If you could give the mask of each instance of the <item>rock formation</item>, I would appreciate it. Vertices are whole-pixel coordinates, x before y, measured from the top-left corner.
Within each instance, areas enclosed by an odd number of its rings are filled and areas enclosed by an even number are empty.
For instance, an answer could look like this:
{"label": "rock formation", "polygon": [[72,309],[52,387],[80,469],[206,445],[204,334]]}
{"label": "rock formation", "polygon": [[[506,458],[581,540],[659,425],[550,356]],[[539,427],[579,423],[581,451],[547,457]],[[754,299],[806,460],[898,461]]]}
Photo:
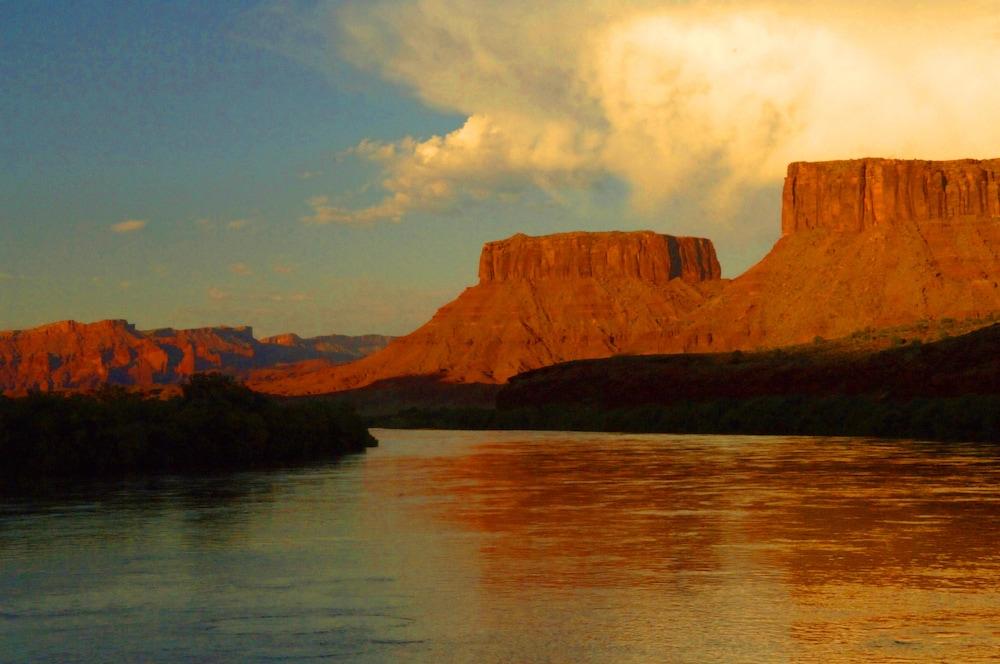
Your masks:
{"label": "rock formation", "polygon": [[505,240],[485,244],[480,261],[479,284],[465,290],[457,299],[441,308],[427,324],[372,356],[343,367],[308,366],[253,372],[249,384],[256,389],[281,394],[321,393],[361,387],[380,380],[408,376],[432,376],[450,383],[501,383],[519,372],[572,359],[665,350],[666,330],[684,314],[697,308],[721,288],[720,269],[711,241],[698,238],[678,238],[645,232],[570,233],[536,237],[519,234]]}
{"label": "rock formation", "polygon": [[371,336],[349,343],[335,336],[306,340],[290,334],[256,342],[247,328],[138,332],[123,321],[107,321],[90,326],[62,323],[26,332],[0,334],[0,389],[89,387],[106,381],[139,384],[176,381],[194,371],[222,368],[250,371],[250,386],[278,394],[313,394],[355,389],[392,379],[427,377],[448,384],[501,384],[517,373],[569,360],[617,355],[746,349],[781,346],[846,335],[864,328],[909,324],[922,319],[986,317],[1000,309],[1000,160],[918,161],[865,159],[790,165],[784,188],[780,240],[760,262],[731,282],[722,279],[711,241],[698,238],[679,238],[648,232],[569,233],[539,237],[519,235],[483,246],[477,283],[439,310],[427,324],[376,353],[342,367],[333,364],[378,349],[386,339]]}
{"label": "rock formation", "polygon": [[0,393],[18,394],[30,389],[51,390],[91,389],[106,383],[145,387],[178,383],[194,373],[212,370],[238,372],[289,362],[322,359],[327,362],[348,362],[384,346],[389,339],[375,335],[360,337],[329,336],[284,343],[257,341],[250,327],[219,327],[179,330],[168,328],[142,332],[125,320],[107,320],[89,324],[64,321],[27,330],[0,332]]}
{"label": "rock formation", "polygon": [[1000,218],[1000,159],[986,160],[927,161],[880,159],[855,160],[811,163],[797,162],[789,166],[783,192],[782,235],[809,230],[860,231],[880,229],[909,222],[945,221],[963,217],[980,218]]}
{"label": "rock formation", "polygon": [[732,282],[722,281],[710,241],[646,233],[576,233],[534,238],[521,235],[485,245],[480,261],[480,282],[438,312],[428,324],[363,361],[335,369],[314,366],[254,374],[253,385],[263,390],[292,394],[345,390],[396,377],[434,375],[446,381],[500,383],[519,372],[567,360],[631,354],[730,350],[780,346],[846,335],[863,328],[904,324],[923,319],[983,317],[1000,309],[1000,160],[942,162],[865,159],[818,163],[794,163],[789,167],[783,195],[782,237],[763,260]]}
{"label": "rock formation", "polygon": [[733,280],[719,296],[688,317],[679,333],[678,350],[728,350],[779,346],[846,335],[867,327],[884,327],[928,319],[981,317],[1000,309],[1000,160],[931,162],[877,159],[790,164],[785,182],[782,215],[782,236],[770,253],[744,274]]}

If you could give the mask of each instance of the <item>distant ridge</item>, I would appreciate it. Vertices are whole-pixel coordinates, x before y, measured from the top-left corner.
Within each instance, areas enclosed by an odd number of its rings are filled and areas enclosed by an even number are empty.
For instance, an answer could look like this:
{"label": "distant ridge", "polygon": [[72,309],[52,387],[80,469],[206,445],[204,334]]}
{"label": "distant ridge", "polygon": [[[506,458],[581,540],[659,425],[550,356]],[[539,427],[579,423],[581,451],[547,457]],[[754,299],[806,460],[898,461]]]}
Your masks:
{"label": "distant ridge", "polygon": [[391,338],[374,335],[355,337],[336,335],[306,339],[284,334],[280,341],[256,340],[250,327],[214,327],[179,330],[169,328],[141,331],[125,320],[106,320],[93,323],[66,320],[30,329],[0,332],[0,393],[16,394],[35,389],[46,391],[91,389],[107,383],[144,388],[179,383],[194,373],[213,370],[237,373],[288,362],[311,360],[332,364],[352,361],[385,346]]}

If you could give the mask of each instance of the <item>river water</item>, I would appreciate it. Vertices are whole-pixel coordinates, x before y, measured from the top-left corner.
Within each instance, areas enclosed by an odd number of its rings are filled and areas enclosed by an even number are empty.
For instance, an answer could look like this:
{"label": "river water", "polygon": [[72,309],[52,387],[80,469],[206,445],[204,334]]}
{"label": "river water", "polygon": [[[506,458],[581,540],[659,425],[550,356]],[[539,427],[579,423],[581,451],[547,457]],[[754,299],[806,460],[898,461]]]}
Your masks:
{"label": "river water", "polygon": [[993,662],[1000,648],[1000,451],[986,446],[818,438],[407,431],[377,430],[380,447],[328,467],[201,478],[166,478],[0,500],[0,662],[72,661],[631,662]]}

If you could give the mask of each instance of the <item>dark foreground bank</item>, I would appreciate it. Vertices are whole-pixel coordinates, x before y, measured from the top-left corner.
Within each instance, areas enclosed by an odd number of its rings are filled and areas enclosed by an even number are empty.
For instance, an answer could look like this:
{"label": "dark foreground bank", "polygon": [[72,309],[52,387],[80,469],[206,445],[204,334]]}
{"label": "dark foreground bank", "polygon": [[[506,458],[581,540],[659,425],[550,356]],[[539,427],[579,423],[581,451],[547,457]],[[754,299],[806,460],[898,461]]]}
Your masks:
{"label": "dark foreground bank", "polygon": [[1000,442],[1000,395],[972,395],[949,398],[921,398],[899,401],[870,396],[768,396],[746,399],[719,399],[703,401],[679,401],[670,404],[615,408],[562,404],[504,409],[467,408],[411,409],[373,420],[371,424],[391,428],[413,428],[596,431],[617,432],[845,436],[926,439],[924,440]]}
{"label": "dark foreground bank", "polygon": [[22,478],[57,476],[110,476],[143,473],[237,470],[329,460],[378,444],[350,406],[320,401],[280,402],[249,390],[225,375],[194,375],[179,397],[165,400],[148,399],[111,386],[91,395],[33,394],[23,398],[11,399],[0,397],[0,475]]}

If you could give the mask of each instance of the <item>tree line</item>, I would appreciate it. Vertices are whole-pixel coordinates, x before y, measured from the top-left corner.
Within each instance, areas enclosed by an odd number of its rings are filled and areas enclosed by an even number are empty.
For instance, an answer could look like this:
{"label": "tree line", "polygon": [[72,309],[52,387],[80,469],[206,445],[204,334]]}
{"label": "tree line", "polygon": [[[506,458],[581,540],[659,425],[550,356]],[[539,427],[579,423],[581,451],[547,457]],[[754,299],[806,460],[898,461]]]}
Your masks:
{"label": "tree line", "polygon": [[347,405],[322,401],[280,401],[251,391],[227,375],[199,373],[183,385],[180,396],[164,400],[147,398],[110,385],[86,396],[36,392],[20,398],[0,398],[0,474],[21,479],[51,476],[81,476],[94,477],[140,473],[236,470],[333,459],[377,444],[360,417]]}

